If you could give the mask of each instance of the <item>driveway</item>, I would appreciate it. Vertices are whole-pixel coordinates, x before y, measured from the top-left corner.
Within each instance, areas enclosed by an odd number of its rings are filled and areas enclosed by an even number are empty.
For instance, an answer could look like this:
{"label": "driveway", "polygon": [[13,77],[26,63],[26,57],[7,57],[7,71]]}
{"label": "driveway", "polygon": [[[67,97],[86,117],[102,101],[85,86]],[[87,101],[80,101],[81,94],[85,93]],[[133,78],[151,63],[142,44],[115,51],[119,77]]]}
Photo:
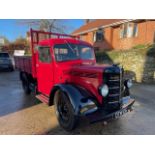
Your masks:
{"label": "driveway", "polygon": [[135,84],[132,89],[132,95],[136,100],[134,107],[134,111],[124,115],[124,116],[117,120],[114,120],[107,123],[101,122],[95,124],[87,125],[81,123],[77,129],[69,133],[65,131],[59,126],[54,112],[54,108],[41,103],[36,100],[33,94],[29,96],[25,95],[22,89],[21,83],[18,76],[18,72],[0,72],[0,134],[85,134],[89,135],[91,134],[116,135],[121,134],[125,135],[132,134],[155,134],[155,85]]}

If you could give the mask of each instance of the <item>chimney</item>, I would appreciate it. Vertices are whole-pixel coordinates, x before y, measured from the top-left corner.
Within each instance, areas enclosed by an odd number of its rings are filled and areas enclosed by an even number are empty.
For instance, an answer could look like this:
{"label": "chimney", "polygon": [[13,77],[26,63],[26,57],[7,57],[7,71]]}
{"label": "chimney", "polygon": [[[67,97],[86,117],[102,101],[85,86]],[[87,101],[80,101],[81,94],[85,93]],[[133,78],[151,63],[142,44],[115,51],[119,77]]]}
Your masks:
{"label": "chimney", "polygon": [[87,24],[90,22],[90,19],[86,19],[84,20],[86,25]]}

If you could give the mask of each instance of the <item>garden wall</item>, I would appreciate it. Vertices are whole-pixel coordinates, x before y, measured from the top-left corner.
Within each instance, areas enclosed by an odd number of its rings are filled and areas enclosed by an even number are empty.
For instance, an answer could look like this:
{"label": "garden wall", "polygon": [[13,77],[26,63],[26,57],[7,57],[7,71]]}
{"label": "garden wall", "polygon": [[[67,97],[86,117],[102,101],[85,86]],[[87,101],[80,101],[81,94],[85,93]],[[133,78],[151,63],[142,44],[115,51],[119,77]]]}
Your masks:
{"label": "garden wall", "polygon": [[134,48],[129,50],[115,51],[111,51],[103,52],[105,51],[96,52],[96,56],[98,64],[99,63],[109,63],[107,64],[119,63],[124,67],[127,77],[132,77],[136,82],[155,83],[155,45],[150,45],[148,46],[138,46]]}

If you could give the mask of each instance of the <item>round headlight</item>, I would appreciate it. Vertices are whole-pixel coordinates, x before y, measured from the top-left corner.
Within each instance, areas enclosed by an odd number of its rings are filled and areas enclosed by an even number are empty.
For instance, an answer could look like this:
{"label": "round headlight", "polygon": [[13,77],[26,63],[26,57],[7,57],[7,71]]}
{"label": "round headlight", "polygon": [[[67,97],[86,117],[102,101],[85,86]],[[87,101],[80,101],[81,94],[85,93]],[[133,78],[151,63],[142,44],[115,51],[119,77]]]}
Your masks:
{"label": "round headlight", "polygon": [[100,87],[100,92],[103,97],[106,97],[108,95],[109,91],[109,89],[107,85],[105,84]]}
{"label": "round headlight", "polygon": [[127,81],[127,87],[130,88],[131,88],[133,84],[131,79],[130,79],[128,80]]}

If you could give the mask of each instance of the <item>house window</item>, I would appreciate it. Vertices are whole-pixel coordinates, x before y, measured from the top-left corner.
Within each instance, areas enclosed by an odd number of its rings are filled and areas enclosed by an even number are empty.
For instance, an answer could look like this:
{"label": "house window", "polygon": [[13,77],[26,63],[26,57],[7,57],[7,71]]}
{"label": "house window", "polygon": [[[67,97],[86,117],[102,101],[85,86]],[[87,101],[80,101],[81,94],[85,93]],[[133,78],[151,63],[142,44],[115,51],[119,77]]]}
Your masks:
{"label": "house window", "polygon": [[137,23],[134,23],[133,33],[133,37],[137,37],[138,33],[138,27]]}
{"label": "house window", "polygon": [[120,28],[120,38],[123,38],[124,29],[124,25],[121,25]]}
{"label": "house window", "polygon": [[155,44],[155,31],[154,33],[153,41]]}
{"label": "house window", "polygon": [[101,29],[97,30],[94,34],[94,42],[97,42],[105,40],[104,39],[104,33],[103,29]]}
{"label": "house window", "polygon": [[133,35],[133,24],[132,23],[128,23],[127,30],[127,38],[131,38]]}
{"label": "house window", "polygon": [[121,25],[120,30],[120,38],[126,38],[128,33],[128,23],[124,23],[126,24]]}
{"label": "house window", "polygon": [[128,23],[125,23],[124,26],[123,34],[123,38],[126,38],[127,37],[128,27]]}
{"label": "house window", "polygon": [[80,40],[84,40],[83,37],[83,35],[80,35]]}
{"label": "house window", "polygon": [[125,38],[136,37],[138,34],[138,27],[137,23],[126,23],[120,26],[120,38]]}

